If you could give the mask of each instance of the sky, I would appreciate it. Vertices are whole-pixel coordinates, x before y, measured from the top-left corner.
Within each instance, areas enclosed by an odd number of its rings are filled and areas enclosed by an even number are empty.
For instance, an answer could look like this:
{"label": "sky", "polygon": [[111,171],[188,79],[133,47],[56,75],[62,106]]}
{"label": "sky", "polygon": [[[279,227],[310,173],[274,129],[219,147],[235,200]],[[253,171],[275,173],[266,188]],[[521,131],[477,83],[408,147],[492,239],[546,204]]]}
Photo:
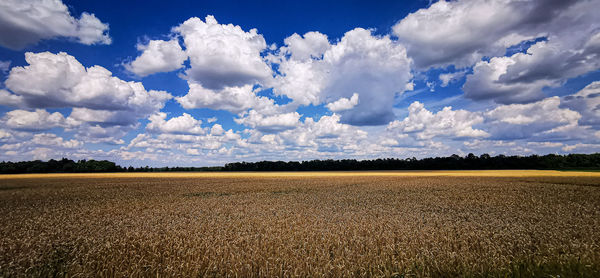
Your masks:
{"label": "sky", "polygon": [[108,159],[124,166],[212,166],[236,161],[401,158],[475,154],[510,155],[589,153],[600,152],[600,19],[597,15],[600,0],[561,1],[556,0],[356,1],[124,1],[1,0],[0,5],[0,161],[71,159]]}

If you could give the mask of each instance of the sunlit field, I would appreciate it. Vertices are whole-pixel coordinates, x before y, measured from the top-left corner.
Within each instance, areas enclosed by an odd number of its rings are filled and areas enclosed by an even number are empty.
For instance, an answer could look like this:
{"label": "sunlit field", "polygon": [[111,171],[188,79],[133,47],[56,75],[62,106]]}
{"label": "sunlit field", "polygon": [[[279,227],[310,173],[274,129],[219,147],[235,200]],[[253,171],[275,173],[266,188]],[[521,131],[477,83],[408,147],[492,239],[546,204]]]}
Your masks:
{"label": "sunlit field", "polygon": [[519,171],[381,171],[377,172],[151,173],[0,175],[0,276],[209,276],[255,277],[264,276],[325,276],[329,277],[394,276],[484,276],[599,277],[600,270],[600,172]]}

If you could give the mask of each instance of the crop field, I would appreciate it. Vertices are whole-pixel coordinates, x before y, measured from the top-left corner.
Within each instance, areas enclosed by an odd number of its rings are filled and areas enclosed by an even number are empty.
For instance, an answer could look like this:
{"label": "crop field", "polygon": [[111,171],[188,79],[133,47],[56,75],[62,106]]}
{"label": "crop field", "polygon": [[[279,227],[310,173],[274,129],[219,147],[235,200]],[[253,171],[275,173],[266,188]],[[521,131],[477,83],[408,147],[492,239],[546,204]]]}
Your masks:
{"label": "crop field", "polygon": [[424,171],[402,172],[377,172],[260,173],[148,173],[13,175],[0,176],[0,277],[60,276],[101,277],[125,276],[278,277],[296,276],[309,277],[430,277],[478,276],[507,277],[600,277],[600,172],[514,171]]}

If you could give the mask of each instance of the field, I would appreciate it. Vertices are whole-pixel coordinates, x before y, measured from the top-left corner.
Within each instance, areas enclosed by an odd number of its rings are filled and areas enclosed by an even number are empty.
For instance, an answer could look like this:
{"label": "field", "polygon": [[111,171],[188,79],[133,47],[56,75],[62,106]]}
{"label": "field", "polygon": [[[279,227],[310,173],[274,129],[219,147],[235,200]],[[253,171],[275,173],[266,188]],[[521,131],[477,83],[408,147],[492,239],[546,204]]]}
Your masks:
{"label": "field", "polygon": [[10,175],[0,176],[0,276],[156,276],[249,277],[253,276],[400,277],[424,276],[561,277],[600,277],[600,172],[517,171],[437,171],[383,172],[257,173],[157,173]]}

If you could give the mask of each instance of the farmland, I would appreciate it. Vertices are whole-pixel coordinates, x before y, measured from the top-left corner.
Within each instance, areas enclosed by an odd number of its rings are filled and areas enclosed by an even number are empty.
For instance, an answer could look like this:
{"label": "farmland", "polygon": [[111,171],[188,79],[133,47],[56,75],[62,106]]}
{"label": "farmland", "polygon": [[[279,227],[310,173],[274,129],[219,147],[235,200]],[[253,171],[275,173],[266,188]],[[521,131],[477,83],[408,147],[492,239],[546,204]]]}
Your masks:
{"label": "farmland", "polygon": [[319,276],[546,276],[553,275],[598,277],[600,270],[600,172],[516,171],[425,171],[402,172],[383,172],[164,173],[0,175],[0,276]]}

